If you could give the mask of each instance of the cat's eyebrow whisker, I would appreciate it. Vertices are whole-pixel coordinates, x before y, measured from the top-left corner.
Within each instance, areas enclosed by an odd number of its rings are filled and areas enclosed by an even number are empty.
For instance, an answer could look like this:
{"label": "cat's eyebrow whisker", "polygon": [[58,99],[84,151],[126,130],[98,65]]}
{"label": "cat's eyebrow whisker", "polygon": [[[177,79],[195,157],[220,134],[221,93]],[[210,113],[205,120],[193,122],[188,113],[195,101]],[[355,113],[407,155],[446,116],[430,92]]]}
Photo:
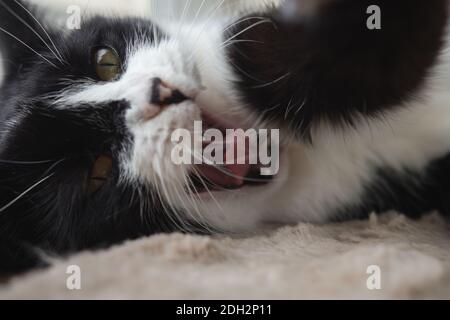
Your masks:
{"label": "cat's eyebrow whisker", "polygon": [[[11,14],[22,23],[39,38],[42,42],[50,51],[60,62],[61,63],[63,63],[62,59],[56,55],[56,53],[51,49],[49,45],[35,29],[31,26],[8,6],[5,3],[1,2],[0,1],[0,5],[1,5]],[[16,0],[14,1],[17,3],[18,3]]]}
{"label": "cat's eyebrow whisker", "polygon": [[251,43],[264,44],[264,42],[255,40],[245,39],[241,39],[237,40],[234,40],[229,42],[223,43],[217,48],[222,49],[223,49],[231,45],[238,43]]}
{"label": "cat's eyebrow whisker", "polygon": [[37,55],[42,59],[55,68],[60,69],[59,67],[49,60],[44,56],[31,47],[23,41],[18,38],[18,37],[4,29],[5,28],[0,27],[0,31],[1,31],[13,38],[30,50]]}
{"label": "cat's eyebrow whisker", "polygon": [[249,20],[257,19],[262,20],[267,20],[267,18],[266,17],[256,16],[249,16],[251,17],[246,17],[239,20],[230,24],[223,29],[222,32],[223,33],[224,33],[236,25],[241,24],[239,23],[245,22]]}
{"label": "cat's eyebrow whisker", "polygon": [[4,160],[0,159],[0,163],[2,164],[6,164],[23,165],[32,165],[45,164],[54,162],[54,160],[50,160],[34,161],[24,161],[8,160]]}
{"label": "cat's eyebrow whisker", "polygon": [[191,0],[187,0],[186,2],[185,0],[185,5],[182,12],[180,19],[179,26],[178,24],[178,29],[176,35],[176,37],[179,37],[180,32],[183,24],[186,17],[187,12],[190,8],[191,2]]}
{"label": "cat's eyebrow whisker", "polygon": [[34,189],[52,177],[55,173],[53,173],[40,180],[34,184],[18,196],[10,202],[4,206],[0,208],[0,213],[2,213],[16,203],[26,195]]}
{"label": "cat's eyebrow whisker", "polygon": [[196,13],[193,20],[192,21],[190,29],[191,27],[191,31],[192,29],[195,25],[196,24],[202,10],[206,1],[207,0],[202,0],[202,1],[197,11],[196,12]]}
{"label": "cat's eyebrow whisker", "polygon": [[[206,20],[205,20],[201,29],[197,36],[197,38],[194,43],[197,44],[201,36],[204,32],[209,22],[214,16],[219,9],[221,8],[225,1],[226,0],[221,0],[221,1],[209,14],[209,15]],[[195,50],[194,53],[193,51],[188,59],[190,59],[189,60],[193,58],[196,52]]]}
{"label": "cat's eyebrow whisker", "polygon": [[230,37],[221,44],[221,46],[225,45],[237,37],[246,32],[262,24],[267,23],[272,23],[274,22],[269,19],[264,19],[257,22],[256,22],[242,30],[235,34]]}
{"label": "cat's eyebrow whisker", "polygon": [[63,63],[65,62],[65,59],[61,53],[58,49],[51,37],[48,33],[47,31],[35,16],[30,10],[29,10],[22,4],[16,0],[14,0],[15,2],[25,10],[38,25],[43,31],[51,43],[53,47],[58,55],[62,64]]}

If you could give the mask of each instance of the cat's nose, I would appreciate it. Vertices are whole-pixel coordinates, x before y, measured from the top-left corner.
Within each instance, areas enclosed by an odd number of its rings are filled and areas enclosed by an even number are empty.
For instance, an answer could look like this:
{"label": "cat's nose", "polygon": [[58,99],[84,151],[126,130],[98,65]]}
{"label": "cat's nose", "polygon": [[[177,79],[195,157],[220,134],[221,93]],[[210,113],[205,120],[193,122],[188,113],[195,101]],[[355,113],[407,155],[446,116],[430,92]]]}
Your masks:
{"label": "cat's nose", "polygon": [[175,105],[190,99],[180,91],[169,84],[165,82],[160,78],[152,78],[151,90],[150,103],[154,105],[161,106]]}

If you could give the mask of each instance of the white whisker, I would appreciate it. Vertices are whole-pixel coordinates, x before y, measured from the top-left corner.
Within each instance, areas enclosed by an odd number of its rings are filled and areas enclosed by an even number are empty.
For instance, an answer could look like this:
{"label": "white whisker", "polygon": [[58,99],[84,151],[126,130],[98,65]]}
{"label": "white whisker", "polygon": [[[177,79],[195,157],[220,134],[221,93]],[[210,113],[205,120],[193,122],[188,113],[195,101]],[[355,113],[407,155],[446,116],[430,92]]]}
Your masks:
{"label": "white whisker", "polygon": [[0,6],[1,5],[12,15],[22,23],[39,38],[42,42],[58,60],[62,63],[62,61],[55,53],[50,47],[47,43],[38,32],[23,19],[17,14],[9,7],[4,3],[2,2],[0,2]]}
{"label": "white whisker", "polygon": [[41,54],[37,52],[37,51],[21,40],[16,36],[6,30],[1,27],[0,26],[0,31],[4,32],[5,33],[16,40],[34,53],[47,62],[47,63],[56,68],[58,69],[60,68],[46,58]]}
{"label": "white whisker", "polygon": [[16,203],[26,195],[34,189],[50,178],[55,174],[53,173],[40,180],[27,189],[22,193],[10,202],[4,206],[0,208],[0,213],[4,212],[5,211],[9,208]]}
{"label": "white whisker", "polygon": [[232,40],[244,33],[262,24],[267,23],[271,23],[273,22],[269,19],[263,19],[265,20],[258,21],[237,33],[232,36],[223,42],[221,46],[225,45]]}
{"label": "white whisker", "polygon": [[[16,0],[14,0],[17,4],[23,8],[38,25],[43,31],[51,43],[53,47],[58,55],[61,62],[62,64],[65,60],[64,57],[63,57],[52,39],[46,30],[38,20],[33,14],[33,13],[28,10],[25,6]],[[43,40],[42,41],[45,43]]]}

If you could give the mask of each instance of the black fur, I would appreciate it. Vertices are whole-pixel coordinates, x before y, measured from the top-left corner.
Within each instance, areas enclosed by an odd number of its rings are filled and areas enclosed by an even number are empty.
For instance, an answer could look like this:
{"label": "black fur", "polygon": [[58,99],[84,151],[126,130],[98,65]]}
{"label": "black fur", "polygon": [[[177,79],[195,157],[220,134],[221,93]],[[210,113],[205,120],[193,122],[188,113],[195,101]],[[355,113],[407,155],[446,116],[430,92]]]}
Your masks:
{"label": "black fur", "polygon": [[376,169],[376,174],[371,183],[366,186],[361,201],[362,205],[340,208],[335,216],[340,220],[344,220],[354,218],[365,218],[371,213],[382,213],[394,210],[405,214],[411,218],[419,218],[428,213],[435,212],[439,212],[445,217],[450,217],[450,154],[444,157],[431,162],[424,171],[418,172],[406,169],[399,171],[383,168]]}
{"label": "black fur", "polygon": [[[354,116],[361,115],[367,117],[381,115],[383,111],[394,108],[404,101],[410,99],[423,82],[435,60],[441,47],[447,19],[448,0],[423,1],[419,0],[330,0],[316,15],[295,21],[284,16],[277,9],[268,14],[253,14],[229,30],[228,36],[233,37],[233,44],[229,45],[229,56],[239,78],[235,88],[248,103],[271,120],[288,121],[296,134],[308,138],[312,124],[325,120],[335,125],[351,124]],[[366,11],[370,5],[377,5],[381,8],[382,30],[369,30],[366,23],[369,16]],[[269,22],[250,27],[256,23],[261,22],[265,17]],[[288,0],[287,2],[301,2],[304,0]]]}
{"label": "black fur", "polygon": [[[92,196],[88,194],[88,178],[95,159],[100,155],[116,155],[124,146],[124,142],[131,138],[124,125],[124,112],[128,106],[126,102],[118,101],[102,106],[77,106],[76,110],[59,110],[49,106],[37,97],[65,88],[59,79],[74,79],[87,78],[98,81],[93,67],[90,63],[91,48],[99,45],[108,45],[115,48],[124,61],[126,41],[132,41],[136,34],[144,35],[148,41],[153,41],[153,26],[145,20],[111,20],[97,17],[88,22],[63,41],[55,32],[49,31],[57,46],[67,62],[63,64],[50,54],[37,37],[33,36],[3,7],[0,11],[0,26],[24,40],[57,67],[53,67],[6,35],[1,35],[2,47],[6,48],[7,75],[0,97],[0,206],[0,234],[6,238],[0,240],[0,275],[23,271],[29,268],[46,265],[39,252],[64,254],[87,248],[98,248],[122,241],[156,233],[174,230],[174,224],[163,213],[162,204],[157,196],[148,199],[156,193],[138,185],[118,186],[118,164],[114,163],[112,173],[105,186]],[[40,30],[21,7],[10,2],[1,0],[0,4],[5,4],[36,30]],[[13,204],[15,198],[42,179],[47,179]],[[141,195],[145,195],[146,201],[142,200]],[[141,215],[144,209],[147,214]]]}
{"label": "black fur", "polygon": [[[115,48],[125,61],[125,45],[139,33],[153,42],[153,27],[150,22],[136,19],[115,20],[96,17],[64,39],[56,32],[49,31],[67,63],[60,63],[36,36],[2,7],[0,11],[0,27],[13,33],[47,58],[52,66],[2,32],[0,42],[6,55],[6,80],[0,93],[0,210],[0,275],[18,272],[45,265],[45,254],[64,254],[87,248],[96,248],[154,233],[176,230],[175,224],[162,213],[167,206],[151,191],[140,185],[118,185],[118,164],[114,162],[112,173],[105,186],[92,196],[87,193],[88,178],[95,159],[100,155],[115,156],[131,137],[124,124],[124,112],[128,106],[123,100],[100,106],[79,106],[78,110],[50,108],[40,96],[63,89],[60,79],[76,80],[82,78],[99,81],[90,62],[92,47],[108,45]],[[326,119],[336,124],[351,123],[352,115],[374,116],[408,98],[422,83],[440,48],[447,15],[444,0],[425,1],[421,0],[336,0],[308,22],[287,22],[276,10],[266,16],[273,22],[261,24],[237,36],[229,47],[229,57],[239,78],[236,88],[248,103],[268,118],[288,123],[299,136],[308,135],[310,126],[316,121]],[[379,4],[383,11],[383,30],[367,31],[365,10],[368,4]],[[36,30],[41,30],[24,10],[13,1],[0,0]],[[258,20],[248,19],[231,29],[231,37]],[[370,207],[385,209],[385,204],[394,205],[384,193],[382,202],[372,203]],[[436,200],[431,193],[441,191],[444,195],[449,187],[445,183],[430,190],[430,200]],[[44,181],[15,202],[13,200],[40,181]],[[185,100],[184,96],[174,95],[175,101]],[[437,166],[448,173],[446,163]],[[436,168],[435,177],[445,175]],[[404,191],[400,186],[396,192]]]}
{"label": "black fur", "polygon": [[[234,41],[229,47],[229,57],[239,79],[234,88],[249,105],[265,115],[267,120],[277,120],[283,124],[288,123],[295,134],[311,143],[315,143],[310,128],[324,120],[336,126],[347,126],[352,124],[355,117],[382,117],[385,111],[400,107],[403,103],[415,98],[414,94],[422,85],[442,48],[447,23],[449,2],[445,0],[428,1],[416,0],[330,0],[313,16],[296,19],[277,10],[267,14],[250,15],[232,28],[227,36]],[[372,212],[382,213],[391,210],[397,210],[415,218],[437,209],[445,215],[450,215],[450,155],[430,164],[424,172],[414,172],[406,169],[400,172],[385,168],[378,168],[372,183],[367,186],[360,206],[336,208],[338,219],[361,218]],[[369,16],[365,10],[372,4],[381,7],[382,21],[382,30],[369,30],[365,24]],[[292,3],[300,0],[286,0],[286,7],[293,8]]]}
{"label": "black fur", "polygon": [[[445,0],[428,1],[416,0],[329,0],[315,16],[294,19],[275,10],[268,14],[250,15],[228,32],[228,37],[233,37],[234,43],[229,46],[229,57],[239,79],[234,88],[249,105],[265,115],[267,120],[277,120],[284,124],[288,123],[295,134],[309,142],[314,143],[310,128],[324,120],[336,126],[352,125],[355,116],[370,117],[383,116],[383,112],[396,108],[415,98],[414,94],[422,85],[442,48],[447,23],[449,2]],[[360,206],[336,208],[338,220],[366,217],[368,213],[397,210],[415,218],[437,209],[445,215],[450,215],[450,155],[430,164],[424,172],[414,172],[406,169],[400,172],[385,168],[378,168],[372,183],[367,186]],[[368,15],[365,10],[371,5],[377,5],[381,8],[382,30],[369,30],[366,25]],[[287,5],[300,0],[286,0]],[[264,17],[268,22],[262,23]]]}

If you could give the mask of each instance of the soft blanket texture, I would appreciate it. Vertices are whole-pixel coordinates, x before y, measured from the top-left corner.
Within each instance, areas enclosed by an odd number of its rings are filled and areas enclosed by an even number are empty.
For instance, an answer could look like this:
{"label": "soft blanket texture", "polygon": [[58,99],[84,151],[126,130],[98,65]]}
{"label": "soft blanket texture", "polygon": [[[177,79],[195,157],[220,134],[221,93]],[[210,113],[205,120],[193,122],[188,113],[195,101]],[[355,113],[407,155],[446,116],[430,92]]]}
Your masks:
{"label": "soft blanket texture", "polygon": [[[368,221],[357,221],[319,226],[303,224],[293,227],[287,227],[262,235],[243,238],[201,237],[186,235],[160,235],[132,242],[101,252],[85,252],[66,261],[58,261],[51,269],[15,279],[0,290],[0,298],[77,299],[81,298],[96,299],[122,298],[153,299],[272,299],[333,298],[395,299],[412,298],[450,298],[450,231],[447,223],[436,215],[430,215],[419,221],[413,221],[394,213],[378,217],[374,215]],[[68,265],[79,265],[82,273],[82,289],[70,291],[66,288],[67,270]],[[372,265],[380,266],[381,273],[381,290],[369,290],[366,283],[369,276],[366,269]]]}

